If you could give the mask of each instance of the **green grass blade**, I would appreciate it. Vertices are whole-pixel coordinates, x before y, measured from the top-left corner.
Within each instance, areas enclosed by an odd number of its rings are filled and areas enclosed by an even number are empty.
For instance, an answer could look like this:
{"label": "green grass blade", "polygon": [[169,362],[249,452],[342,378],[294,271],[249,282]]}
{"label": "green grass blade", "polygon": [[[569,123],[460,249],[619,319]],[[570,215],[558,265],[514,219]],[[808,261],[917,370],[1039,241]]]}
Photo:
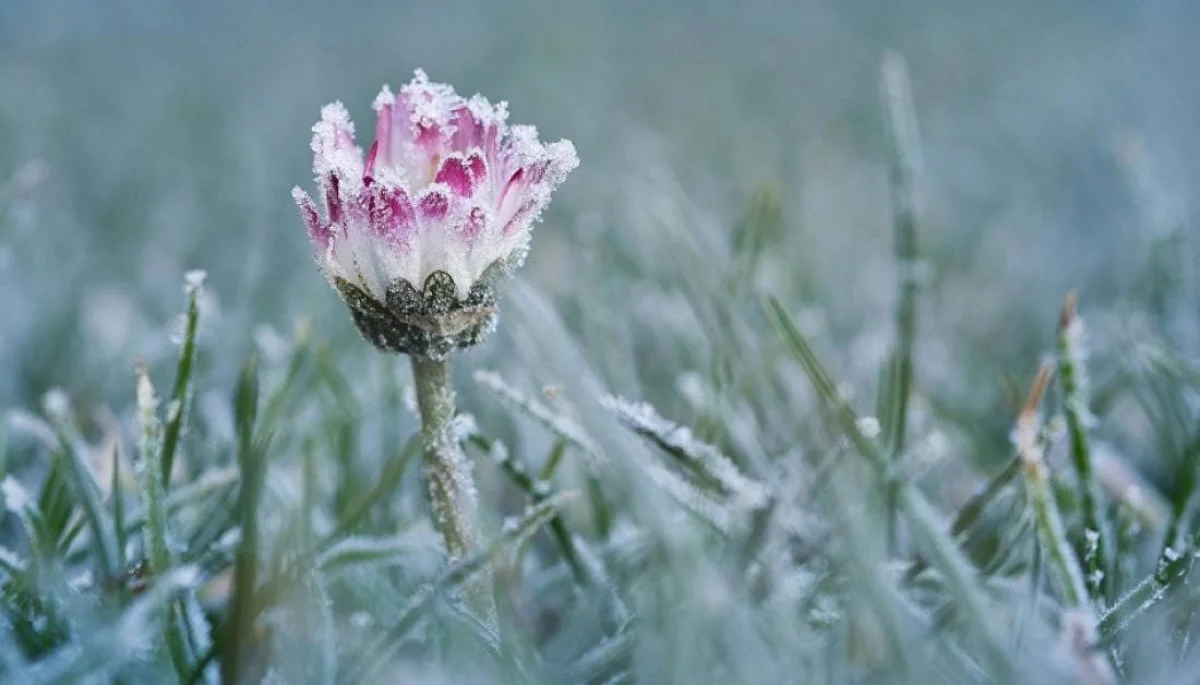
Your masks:
{"label": "green grass blade", "polygon": [[886,423],[888,448],[894,458],[903,451],[906,439],[908,407],[913,377],[913,353],[916,331],[916,306],[919,274],[917,232],[919,205],[918,184],[921,162],[920,141],[907,68],[902,58],[890,52],[884,59],[882,67],[882,98],[889,144],[889,174],[893,213],[894,255],[898,278],[895,312],[895,341],[892,358],[893,382],[889,383],[890,393]]}
{"label": "green grass blade", "polygon": [[[146,525],[143,530],[144,550],[148,557],[149,571],[152,576],[160,576],[168,572],[172,563],[168,541],[168,520],[166,515],[164,489],[161,473],[161,425],[157,412],[158,401],[146,367],[140,363],[137,367],[137,388],[136,397],[140,429],[138,475],[142,505],[146,515]],[[181,632],[175,603],[171,601],[166,608],[162,621],[165,644],[177,674],[182,680],[190,671],[184,637]]]}
{"label": "green grass blade", "polygon": [[167,410],[167,419],[162,439],[161,476],[164,483],[169,483],[179,443],[189,417],[193,386],[192,379],[196,355],[196,335],[199,318],[199,298],[202,291],[205,275],[203,271],[191,271],[186,276],[187,309],[184,318],[180,353],[177,364],[175,380]]}
{"label": "green grass blade", "polygon": [[486,547],[454,564],[435,582],[412,598],[394,625],[365,652],[372,657],[347,678],[346,682],[372,682],[376,673],[387,664],[404,638],[429,611],[433,603],[439,596],[463,587],[487,567],[492,558],[514,548],[552,518],[558,508],[575,495],[571,490],[529,508],[521,518],[506,524],[500,536]]}
{"label": "green grass blade", "polygon": [[769,297],[767,303],[768,313],[793,354],[803,367],[810,380],[850,444],[866,459],[885,483],[894,482],[897,502],[908,523],[914,537],[933,565],[941,571],[961,608],[961,613],[980,640],[991,673],[1003,682],[1015,672],[1011,654],[999,634],[987,606],[987,600],[976,578],[977,573],[945,531],[935,511],[920,492],[903,481],[895,480],[889,472],[890,465],[878,445],[861,431],[857,417],[838,391],[836,386],[787,312],[775,298]]}
{"label": "green grass blade", "polygon": [[265,482],[266,466],[266,440],[256,440],[254,432],[258,408],[258,375],[256,358],[251,355],[243,365],[233,399],[238,438],[238,461],[241,472],[241,487],[237,508],[241,533],[241,541],[235,558],[233,594],[221,640],[216,644],[223,649],[221,667],[223,682],[238,683],[252,646],[258,566],[259,542],[258,510]]}
{"label": "green grass blade", "polygon": [[125,524],[123,494],[120,482],[120,454],[119,447],[114,446],[112,461],[112,471],[109,496],[110,500],[111,521],[114,527],[116,569],[117,573],[123,573],[127,541],[127,530]]}
{"label": "green grass blade", "polygon": [[1076,297],[1074,291],[1067,296],[1063,306],[1058,333],[1058,374],[1069,439],[1069,449],[1079,482],[1079,493],[1084,529],[1084,563],[1087,568],[1085,580],[1089,595],[1098,603],[1103,603],[1107,587],[1111,587],[1112,565],[1110,557],[1111,537],[1108,524],[1102,516],[1103,504],[1100,499],[1100,493],[1089,436],[1088,424],[1090,419],[1084,360],[1082,323],[1076,312]]}
{"label": "green grass blade", "polygon": [[117,576],[121,570],[117,555],[115,536],[111,522],[107,517],[96,478],[89,463],[88,446],[82,440],[69,417],[64,413],[52,418],[59,441],[59,449],[55,450],[54,458],[63,464],[67,481],[76,501],[82,510],[87,527],[91,529],[91,540],[98,566],[105,582]]}
{"label": "green grass blade", "polygon": [[[486,439],[480,436],[473,439],[474,443],[483,450],[492,455],[508,478],[523,492],[532,504],[539,504],[554,495],[549,480],[534,480],[523,463],[510,454],[503,443],[488,443]],[[551,534],[559,548],[576,582],[581,585],[590,582],[587,570],[580,560],[566,523],[560,514],[556,513],[548,524]],[[561,438],[554,447],[554,451],[561,452],[558,445],[566,445]]]}

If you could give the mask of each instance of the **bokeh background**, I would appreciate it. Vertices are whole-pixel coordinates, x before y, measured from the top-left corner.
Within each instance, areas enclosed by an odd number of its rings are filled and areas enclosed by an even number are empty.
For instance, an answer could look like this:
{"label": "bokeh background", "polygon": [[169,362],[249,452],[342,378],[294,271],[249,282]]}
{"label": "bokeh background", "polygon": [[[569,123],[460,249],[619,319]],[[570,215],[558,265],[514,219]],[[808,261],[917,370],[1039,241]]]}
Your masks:
{"label": "bokeh background", "polygon": [[[287,191],[310,182],[308,139],[320,105],[340,98],[363,126],[380,83],[404,83],[418,66],[463,91],[511,101],[514,120],[538,124],[545,139],[572,138],[583,162],[548,214],[525,277],[552,296],[567,299],[587,290],[614,320],[638,301],[609,296],[625,290],[621,266],[606,263],[595,242],[619,243],[648,264],[669,257],[655,221],[678,222],[700,250],[719,250],[753,186],[765,178],[779,181],[787,220],[787,270],[818,288],[830,315],[858,332],[882,325],[891,295],[885,265],[890,239],[878,70],[883,51],[897,49],[910,64],[925,148],[928,219],[921,239],[937,259],[937,290],[926,322],[952,355],[987,340],[989,354],[1027,366],[1026,323],[1052,323],[1050,304],[1077,287],[1089,309],[1116,305],[1128,297],[1154,238],[1186,224],[1200,153],[1200,86],[1191,71],[1200,58],[1192,34],[1200,13],[1190,2],[1014,2],[966,7],[951,2],[356,2],[343,4],[219,0],[201,5],[143,1],[7,0],[0,9],[0,166],[21,211],[4,229],[0,297],[0,399],[27,404],[58,383],[103,397],[125,382],[131,355],[155,356],[162,325],[178,307],[180,277],[187,268],[205,268],[221,318],[212,331],[214,344],[244,346],[256,322],[287,328],[295,316],[307,316],[333,336],[348,331],[337,303],[314,273]],[[579,282],[586,273],[604,274],[612,284]]]}
{"label": "bokeh background", "polygon": [[[686,2],[419,0],[399,2],[67,0],[0,0],[0,407],[36,411],[51,388],[63,389],[93,434],[132,424],[133,360],[144,359],[165,388],[174,365],[184,272],[206,270],[196,419],[203,435],[232,436],[228,391],[247,350],[272,360],[301,321],[337,356],[361,411],[363,472],[387,458],[390,432],[412,429],[412,419],[377,411],[408,372],[358,339],[342,305],[317,272],[288,191],[311,184],[310,129],[324,103],[343,100],[364,134],[372,130],[370,103],[382,83],[400,86],[420,66],[435,80],[510,103],[511,121],[537,125],[544,140],[572,139],[582,160],[535,231],[532,254],[508,298],[499,333],[458,363],[464,405],[519,450],[544,454],[552,438],[504,417],[469,378],[472,370],[498,368],[526,390],[554,385],[582,397],[604,390],[647,401],[755,465],[798,456],[799,425],[817,424],[815,402],[796,366],[776,365],[778,342],[757,309],[762,294],[775,294],[798,316],[858,405],[868,411],[893,339],[896,280],[879,65],[889,50],[908,63],[922,144],[915,436],[941,440],[927,459],[947,467],[925,484],[952,501],[1007,452],[1015,401],[1053,339],[1061,299],[1075,288],[1092,334],[1105,440],[1166,497],[1186,463],[1182,437],[1164,436],[1153,407],[1128,398],[1117,381],[1134,352],[1148,347],[1191,359],[1200,339],[1192,194],[1200,175],[1200,5],[1187,0],[951,2],[947,0]],[[780,218],[745,287],[729,284],[739,271],[738,232],[758,210]],[[1186,388],[1169,405],[1182,434],[1193,429],[1197,394]],[[13,469],[37,479],[36,450],[17,444]],[[484,474],[485,501],[505,501],[506,494]]]}

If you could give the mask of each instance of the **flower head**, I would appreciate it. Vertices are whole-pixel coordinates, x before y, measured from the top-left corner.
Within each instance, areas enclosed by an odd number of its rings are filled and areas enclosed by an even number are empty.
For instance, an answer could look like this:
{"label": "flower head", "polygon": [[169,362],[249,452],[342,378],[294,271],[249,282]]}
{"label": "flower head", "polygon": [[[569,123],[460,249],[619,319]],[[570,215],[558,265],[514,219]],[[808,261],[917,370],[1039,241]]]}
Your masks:
{"label": "flower head", "polygon": [[495,323],[495,279],[521,264],[527,251],[532,226],[550,200],[551,193],[579,163],[570,141],[542,144],[533,126],[507,125],[507,103],[492,104],[480,95],[463,99],[448,85],[432,83],[420,69],[414,78],[395,95],[385,86],[373,104],[377,115],[375,140],[364,157],[347,110],[339,101],[326,106],[313,130],[314,174],[325,205],[324,217],[308,194],[296,187],[293,191],[322,272],[344,298],[362,335],[382,349],[436,357],[480,341]]}

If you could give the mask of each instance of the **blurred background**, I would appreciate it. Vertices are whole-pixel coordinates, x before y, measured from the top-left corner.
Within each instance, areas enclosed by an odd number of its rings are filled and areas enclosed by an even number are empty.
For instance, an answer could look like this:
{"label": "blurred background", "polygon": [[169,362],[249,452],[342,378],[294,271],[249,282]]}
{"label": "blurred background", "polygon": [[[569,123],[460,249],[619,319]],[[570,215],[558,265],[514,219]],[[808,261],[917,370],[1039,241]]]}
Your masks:
{"label": "blurred background", "polygon": [[[0,0],[0,407],[36,411],[48,390],[61,387],[95,436],[111,415],[127,435],[132,424],[133,361],[144,358],[164,389],[175,363],[185,271],[208,271],[202,314],[194,453],[233,434],[228,391],[247,350],[280,364],[298,325],[332,352],[348,382],[363,435],[354,459],[369,474],[394,451],[403,360],[382,357],[358,338],[342,305],[318,273],[289,191],[295,184],[312,189],[310,130],[324,103],[343,100],[369,145],[372,99],[385,82],[397,88],[420,66],[433,80],[510,103],[511,122],[537,125],[543,140],[572,139],[581,160],[535,231],[531,258],[507,297],[498,334],[457,362],[463,405],[517,450],[543,455],[554,439],[506,418],[469,378],[473,370],[498,368],[524,390],[566,386],[571,398],[609,391],[648,401],[764,473],[768,463],[815,461],[816,407],[807,383],[760,313],[761,295],[774,294],[793,312],[855,404],[868,414],[893,342],[898,279],[879,66],[889,50],[907,60],[922,143],[917,261],[909,265],[919,282],[912,436],[929,442],[925,464],[948,464],[923,483],[955,505],[985,471],[1007,454],[1015,407],[1039,360],[1053,345],[1060,303],[1075,288],[1089,326],[1101,437],[1168,500],[1190,463],[1200,376],[1142,393],[1183,372],[1146,364],[1146,350],[1191,364],[1200,340],[1192,195],[1200,177],[1200,5],[1188,0],[1012,0],[1008,2],[777,0],[660,2],[563,0],[295,1]],[[484,499],[511,500],[485,466]],[[15,465],[38,474],[32,448],[17,445]]]}
{"label": "blurred background", "polygon": [[[288,193],[293,184],[311,186],[309,130],[322,104],[339,98],[368,132],[371,100],[381,84],[401,85],[418,66],[461,91],[510,101],[514,121],[537,124],[544,139],[571,138],[583,161],[548,213],[524,276],[560,302],[585,295],[610,318],[628,322],[622,310],[650,306],[622,297],[630,265],[611,262],[596,243],[617,243],[650,268],[672,248],[660,223],[676,221],[698,250],[728,251],[727,234],[757,182],[778,183],[787,227],[783,280],[803,280],[848,335],[887,325],[891,294],[889,212],[877,69],[885,49],[897,49],[910,65],[925,147],[927,219],[920,238],[936,267],[936,292],[925,305],[946,362],[987,340],[987,355],[1028,368],[1028,323],[1049,335],[1055,304],[1069,288],[1079,288],[1086,309],[1109,308],[1129,299],[1155,240],[1187,227],[1200,153],[1200,84],[1191,72],[1200,55],[1192,35],[1200,10],[1185,0],[1148,3],[1019,1],[967,7],[951,2],[471,2],[280,2],[217,0],[202,5],[143,1],[8,0],[0,6],[0,167],[10,216],[0,234],[0,369],[0,403],[29,404],[53,384],[99,399],[128,383],[129,359],[163,352],[163,326],[180,306],[182,272],[199,267],[210,273],[212,345],[243,347],[257,322],[287,329],[301,315],[332,337],[352,333],[335,298],[317,275]],[[612,283],[579,283],[584,274],[605,274]],[[585,347],[606,341],[583,335]]]}

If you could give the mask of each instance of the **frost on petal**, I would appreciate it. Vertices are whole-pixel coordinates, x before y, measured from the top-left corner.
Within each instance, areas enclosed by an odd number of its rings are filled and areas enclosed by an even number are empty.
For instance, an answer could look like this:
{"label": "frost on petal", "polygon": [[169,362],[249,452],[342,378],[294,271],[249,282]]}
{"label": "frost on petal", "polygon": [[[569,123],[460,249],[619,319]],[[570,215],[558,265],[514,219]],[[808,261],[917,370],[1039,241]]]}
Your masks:
{"label": "frost on petal", "polygon": [[501,231],[502,235],[506,236],[527,230],[537,217],[542,208],[536,199],[530,199],[518,208],[505,223]]}
{"label": "frost on petal", "polygon": [[385,166],[394,164],[392,137],[394,118],[395,97],[387,86],[385,85],[373,103],[373,108],[377,114],[374,149],[377,155],[375,161],[379,164]]}
{"label": "frost on petal", "polygon": [[338,101],[322,107],[321,113],[322,119],[314,126],[311,147],[314,154],[314,171],[318,181],[330,174],[342,176],[353,176],[361,174],[361,152],[354,141],[354,126],[345,107]]}
{"label": "frost on petal", "polygon": [[403,188],[385,183],[374,183],[369,191],[369,223],[374,235],[384,238],[387,243],[393,246],[407,245],[416,226],[415,210],[407,193]]}
{"label": "frost on petal", "polygon": [[456,150],[465,150],[475,147],[482,147],[487,130],[485,123],[474,113],[469,105],[465,103],[458,106],[452,114],[451,122],[453,129],[450,143],[452,148]]}
{"label": "frost on petal", "polygon": [[569,141],[563,140],[546,145],[546,153],[549,163],[543,180],[549,185],[548,191],[553,190],[564,181],[567,175],[580,165],[574,144]]}
{"label": "frost on petal", "polygon": [[432,222],[444,219],[448,215],[450,203],[449,197],[443,187],[434,186],[427,189],[420,196],[418,200],[418,209],[422,219]]}
{"label": "frost on petal", "polygon": [[456,227],[458,233],[468,246],[474,244],[478,238],[488,226],[490,219],[488,212],[483,207],[475,206],[470,209],[465,215],[462,220]]}
{"label": "frost on petal", "polygon": [[424,72],[418,68],[415,72],[414,79],[403,87],[396,102],[403,103],[403,112],[408,115],[409,133],[414,144],[428,152],[435,153],[440,150],[443,139],[452,128],[451,114],[463,100],[449,85],[430,82]]}
{"label": "frost on petal", "polygon": [[361,185],[363,166],[361,151],[354,142],[354,127],[344,106],[339,101],[322,107],[322,120],[313,127],[313,137],[311,145],[314,155],[314,174],[325,198],[329,221],[333,224],[342,224],[347,199],[353,197]]}
{"label": "frost on petal", "polygon": [[469,154],[465,161],[465,165],[472,181],[476,185],[481,184],[486,180],[488,168],[485,159],[477,149]]}
{"label": "frost on petal", "polygon": [[472,195],[474,184],[473,175],[469,169],[466,161],[460,155],[451,155],[444,160],[435,177],[435,182],[444,183],[456,194],[462,197],[468,197]]}
{"label": "frost on petal", "polygon": [[515,190],[521,187],[524,182],[525,176],[525,168],[518,168],[508,179],[504,184],[500,192],[498,199],[498,204],[502,206],[511,193]]}
{"label": "frost on petal", "polygon": [[332,237],[329,227],[322,222],[315,204],[311,197],[299,187],[295,187],[292,192],[292,196],[300,211],[302,219],[306,226],[309,237],[315,249],[322,251],[327,248]]}
{"label": "frost on petal", "polygon": [[[465,99],[447,85],[432,82],[418,69],[411,81],[394,92],[384,86],[372,105],[376,114],[375,137],[365,159],[354,138],[354,127],[344,106],[336,102],[322,109],[321,121],[313,128],[314,169],[318,186],[317,202],[299,190],[293,193],[324,274],[343,291],[350,287],[380,303],[388,299],[388,289],[399,280],[421,288],[431,274],[442,272],[452,277],[460,297],[466,297],[488,268],[497,263],[515,265],[528,248],[530,227],[547,205],[554,190],[579,162],[569,142],[542,144],[533,126],[507,126],[507,103],[493,104],[479,94]],[[323,218],[316,208],[322,198],[327,206]]]}
{"label": "frost on petal", "polygon": [[374,169],[379,150],[379,142],[375,141],[372,145],[368,153],[363,173],[364,183],[368,184],[372,182]]}

